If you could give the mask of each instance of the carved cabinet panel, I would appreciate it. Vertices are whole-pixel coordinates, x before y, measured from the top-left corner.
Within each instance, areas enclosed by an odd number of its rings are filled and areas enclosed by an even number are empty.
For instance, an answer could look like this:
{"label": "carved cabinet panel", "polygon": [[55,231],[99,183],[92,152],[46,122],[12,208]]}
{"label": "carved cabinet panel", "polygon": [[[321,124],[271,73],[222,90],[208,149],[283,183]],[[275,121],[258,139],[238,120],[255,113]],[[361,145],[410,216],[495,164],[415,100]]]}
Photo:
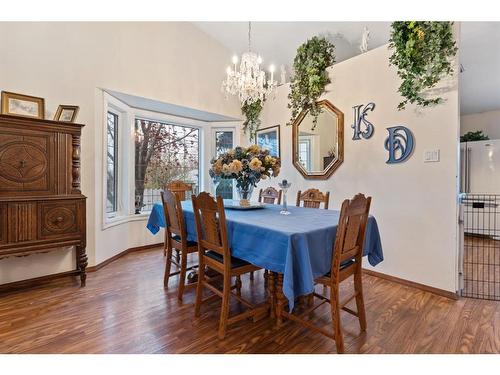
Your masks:
{"label": "carved cabinet panel", "polygon": [[87,258],[85,252],[86,237],[85,199],[80,190],[80,141],[82,125],[77,124],[0,115],[0,259],[9,256],[24,256],[35,252],[60,249],[69,246],[76,246],[77,268],[73,273],[81,275],[81,284],[85,286]]}
{"label": "carved cabinet panel", "polygon": [[6,196],[15,191],[19,194],[25,195],[38,194],[55,194],[54,168],[57,164],[53,161],[54,157],[54,135],[35,132],[24,136],[20,130],[13,130],[0,134],[0,195]]}
{"label": "carved cabinet panel", "polygon": [[59,236],[63,235],[67,236],[78,235],[79,231],[79,225],[78,220],[80,213],[80,207],[79,202],[72,201],[68,203],[62,203],[58,202],[54,203],[41,203],[39,206],[39,220],[41,221],[40,232],[40,238],[46,238],[54,236]]}

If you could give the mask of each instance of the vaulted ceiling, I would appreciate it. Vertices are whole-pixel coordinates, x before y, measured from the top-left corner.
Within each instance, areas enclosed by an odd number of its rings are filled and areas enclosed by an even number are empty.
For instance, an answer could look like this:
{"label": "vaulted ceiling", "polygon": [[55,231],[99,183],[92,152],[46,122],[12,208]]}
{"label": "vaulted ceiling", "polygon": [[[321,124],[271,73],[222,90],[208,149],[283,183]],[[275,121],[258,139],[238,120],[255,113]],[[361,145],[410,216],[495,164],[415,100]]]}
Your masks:
{"label": "vaulted ceiling", "polygon": [[[334,42],[336,49],[336,61],[339,62],[360,54],[359,48],[364,27],[370,30],[369,49],[375,48],[388,43],[390,32],[390,22],[252,22],[252,49],[263,57],[263,66],[267,69],[270,64],[274,64],[279,72],[279,65],[286,65],[288,73],[298,46],[314,35],[324,35]],[[460,76],[461,111],[464,114],[500,109],[500,47],[500,22],[461,22],[460,27],[460,61],[464,69]],[[224,45],[233,54],[240,55],[248,49],[248,22],[195,22],[195,25]],[[228,66],[232,57],[228,56]]]}

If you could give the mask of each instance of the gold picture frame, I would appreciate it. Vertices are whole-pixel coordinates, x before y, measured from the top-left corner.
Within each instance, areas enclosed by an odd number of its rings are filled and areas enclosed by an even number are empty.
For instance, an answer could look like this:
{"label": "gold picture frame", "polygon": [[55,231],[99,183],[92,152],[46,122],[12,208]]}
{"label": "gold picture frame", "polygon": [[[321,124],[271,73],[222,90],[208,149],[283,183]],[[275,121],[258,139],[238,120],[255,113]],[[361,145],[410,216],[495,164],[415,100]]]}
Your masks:
{"label": "gold picture frame", "polygon": [[1,91],[1,113],[5,115],[18,116],[31,118],[44,119],[45,115],[45,103],[44,98],[20,94],[6,91]]}
{"label": "gold picture frame", "polygon": [[55,121],[66,122],[74,122],[79,111],[79,106],[65,105],[59,105],[59,106],[55,114],[54,119]]}

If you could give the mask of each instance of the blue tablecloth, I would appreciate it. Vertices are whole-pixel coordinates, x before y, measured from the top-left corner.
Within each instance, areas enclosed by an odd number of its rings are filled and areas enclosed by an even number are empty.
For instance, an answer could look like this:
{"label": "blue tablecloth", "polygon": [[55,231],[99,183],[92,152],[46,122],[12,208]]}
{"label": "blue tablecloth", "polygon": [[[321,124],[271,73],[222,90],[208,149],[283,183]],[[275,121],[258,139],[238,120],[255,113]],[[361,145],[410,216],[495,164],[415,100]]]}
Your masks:
{"label": "blue tablecloth", "polygon": [[[266,205],[264,209],[249,210],[245,211],[226,209],[226,216],[228,239],[232,255],[260,267],[284,274],[283,291],[289,302],[290,310],[293,309],[295,297],[311,293],[314,288],[314,279],[329,272],[331,267],[332,247],[334,240],[340,212],[335,210],[289,207],[290,215],[280,215],[281,206],[273,205]],[[369,263],[374,266],[383,261],[383,255],[379,231],[375,218],[371,215],[368,222],[364,247],[364,255],[368,257]],[[155,235],[161,227],[165,227],[165,222],[162,205],[156,202],[152,210],[146,227]],[[194,213],[191,201],[183,201],[182,205],[187,229],[188,240],[196,241],[197,237],[194,219]]]}

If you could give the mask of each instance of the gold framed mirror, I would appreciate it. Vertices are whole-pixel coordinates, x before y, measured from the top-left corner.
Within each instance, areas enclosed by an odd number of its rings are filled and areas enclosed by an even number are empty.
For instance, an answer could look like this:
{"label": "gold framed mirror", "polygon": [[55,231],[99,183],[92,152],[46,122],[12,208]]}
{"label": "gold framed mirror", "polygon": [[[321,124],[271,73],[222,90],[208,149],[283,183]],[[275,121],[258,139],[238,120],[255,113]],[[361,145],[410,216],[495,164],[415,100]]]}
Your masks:
{"label": "gold framed mirror", "polygon": [[328,179],[338,167],[342,164],[344,157],[344,114],[328,100],[323,100],[316,103],[322,108],[315,127],[313,123],[313,117],[308,110],[302,111],[293,123],[292,138],[292,145],[293,163],[296,169],[307,179]]}

